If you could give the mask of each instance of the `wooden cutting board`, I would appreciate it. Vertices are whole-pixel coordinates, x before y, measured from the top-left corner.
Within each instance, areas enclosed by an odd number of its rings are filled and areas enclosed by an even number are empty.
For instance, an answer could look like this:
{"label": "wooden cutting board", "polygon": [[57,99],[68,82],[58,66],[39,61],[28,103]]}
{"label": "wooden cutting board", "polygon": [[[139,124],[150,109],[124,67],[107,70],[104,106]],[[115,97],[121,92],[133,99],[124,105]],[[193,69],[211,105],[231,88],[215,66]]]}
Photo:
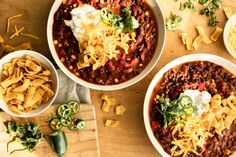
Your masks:
{"label": "wooden cutting board", "polygon": [[[65,131],[68,143],[68,149],[65,157],[100,157],[99,145],[98,143],[97,126],[96,121],[95,110],[92,105],[85,104],[81,104],[80,112],[72,116],[72,117],[76,118],[80,118],[86,121],[87,125],[85,129],[80,131],[72,131],[65,127],[61,129]],[[53,132],[49,127],[47,120],[48,120],[48,116],[51,112],[55,115],[57,105],[52,105],[48,110],[39,115],[35,117],[29,118],[17,118],[9,116],[6,112],[0,112],[0,156],[3,157],[57,157],[56,153],[52,149],[45,139],[41,144],[36,147],[35,151],[31,153],[32,152],[26,151],[16,152],[11,155],[7,154],[7,142],[11,140],[11,138],[6,132],[6,128],[2,122],[13,119],[19,122],[24,122],[31,121],[39,124],[42,131],[45,135],[49,134]],[[22,148],[17,142],[9,144],[9,151],[17,149]]]}

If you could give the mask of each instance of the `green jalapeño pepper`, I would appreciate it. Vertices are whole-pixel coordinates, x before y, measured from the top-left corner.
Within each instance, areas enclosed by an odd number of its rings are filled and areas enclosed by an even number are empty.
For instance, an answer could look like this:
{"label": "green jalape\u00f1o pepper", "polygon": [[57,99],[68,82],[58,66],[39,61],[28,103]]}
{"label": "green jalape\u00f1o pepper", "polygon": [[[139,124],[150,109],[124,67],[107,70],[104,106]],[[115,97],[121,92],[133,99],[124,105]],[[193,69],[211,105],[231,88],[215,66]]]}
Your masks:
{"label": "green jalape\u00f1o pepper", "polygon": [[61,121],[58,119],[52,119],[50,122],[50,126],[53,130],[57,130],[61,129],[62,125]]}
{"label": "green jalape\u00f1o pepper", "polygon": [[64,126],[69,126],[72,122],[72,118],[69,116],[63,116],[65,117],[61,117],[60,121],[61,119],[61,124]]}
{"label": "green jalape\u00f1o pepper", "polygon": [[180,102],[181,106],[185,108],[192,107],[193,102],[192,101],[191,97],[187,96],[183,96],[180,100]]}
{"label": "green jalape\u00f1o pepper", "polygon": [[64,132],[62,131],[58,131],[56,132],[55,132],[49,135],[49,139],[51,140],[52,146],[57,154],[58,154],[58,157],[64,157],[65,154],[67,150],[68,146],[68,144],[66,136]]}
{"label": "green jalape\u00f1o pepper", "polygon": [[70,107],[71,109],[71,114],[75,114],[79,112],[80,108],[80,103],[76,101],[72,100],[67,103]]}
{"label": "green jalape\u00f1o pepper", "polygon": [[81,119],[76,119],[78,120],[73,119],[71,125],[67,127],[69,128],[69,129],[73,131],[80,130],[84,129],[86,125],[86,122],[85,121]]}
{"label": "green jalape\u00f1o pepper", "polygon": [[78,129],[80,130],[85,128],[86,124],[86,122],[85,121],[81,119],[77,119],[76,121],[77,125],[76,123]]}
{"label": "green jalape\u00f1o pepper", "polygon": [[63,104],[59,106],[57,110],[58,117],[59,116],[61,117],[68,116],[71,114],[71,110],[70,106],[66,104]]}
{"label": "green jalape\u00f1o pepper", "polygon": [[71,130],[74,131],[78,130],[76,120],[72,119],[72,121],[70,125],[67,127]]}

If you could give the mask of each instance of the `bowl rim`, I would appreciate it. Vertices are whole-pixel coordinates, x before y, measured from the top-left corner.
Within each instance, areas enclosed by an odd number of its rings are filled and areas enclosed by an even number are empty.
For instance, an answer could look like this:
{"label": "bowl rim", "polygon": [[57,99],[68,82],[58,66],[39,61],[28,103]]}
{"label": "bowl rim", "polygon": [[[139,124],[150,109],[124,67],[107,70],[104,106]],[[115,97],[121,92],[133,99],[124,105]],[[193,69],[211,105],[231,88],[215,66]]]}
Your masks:
{"label": "bowl rim", "polygon": [[156,73],[148,87],[144,100],[143,111],[143,116],[146,133],[147,133],[148,137],[152,144],[155,148],[161,155],[166,157],[170,157],[170,155],[166,152],[165,152],[163,148],[159,142],[154,135],[150,125],[150,119],[149,114],[150,110],[150,100],[154,89],[158,82],[163,76],[164,73],[170,69],[177,66],[188,62],[195,61],[209,61],[214,63],[220,65],[233,74],[236,75],[236,65],[232,62],[222,57],[216,55],[205,53],[199,53],[195,54],[191,54],[183,56],[182,56],[171,61],[163,67]]}
{"label": "bowl rim", "polygon": [[226,48],[230,55],[234,57],[236,60],[236,51],[234,51],[230,48],[228,40],[229,31],[231,26],[236,25],[236,13],[232,15],[228,20],[225,25],[223,34],[223,38],[224,44]]}
{"label": "bowl rim", "polygon": [[[145,77],[154,68],[161,56],[163,51],[166,39],[165,23],[164,16],[163,12],[158,1],[154,0],[152,0],[156,5],[158,8],[158,15],[157,19],[159,18],[161,21],[158,22],[158,28],[161,29],[162,27],[163,31],[158,31],[158,43],[153,57],[146,67],[143,69],[141,73],[134,77],[126,81],[119,84],[111,85],[100,85],[92,83],[90,83],[76,76],[66,68],[64,64],[60,61],[59,57],[55,49],[53,42],[52,27],[54,19],[54,15],[57,10],[62,2],[62,0],[56,0],[53,4],[48,17],[47,26],[47,40],[51,54],[52,54],[54,60],[58,66],[63,72],[64,74],[77,83],[91,89],[98,90],[109,91],[122,89],[130,86],[136,83]],[[155,58],[155,54],[157,55],[159,52],[158,57]]]}
{"label": "bowl rim", "polygon": [[[21,117],[23,118],[32,117],[40,114],[47,110],[49,108],[56,98],[58,93],[59,87],[59,79],[58,74],[56,69],[50,60],[40,53],[35,51],[29,50],[19,50],[10,53],[4,56],[0,61],[1,65],[5,63],[1,63],[2,62],[7,58],[11,60],[15,58],[22,57],[26,55],[28,55],[34,57],[40,56],[42,59],[43,60],[48,63],[53,70],[55,74],[55,78],[54,82],[55,90],[54,96],[46,103],[48,103],[47,105],[45,104],[43,105],[46,105],[43,109],[38,111],[38,112],[26,115],[22,114],[16,114],[10,110],[8,111],[2,108],[0,104],[0,107],[1,109],[8,114],[15,117]],[[1,74],[2,72],[2,71],[0,72]],[[4,101],[3,99],[2,101]]]}

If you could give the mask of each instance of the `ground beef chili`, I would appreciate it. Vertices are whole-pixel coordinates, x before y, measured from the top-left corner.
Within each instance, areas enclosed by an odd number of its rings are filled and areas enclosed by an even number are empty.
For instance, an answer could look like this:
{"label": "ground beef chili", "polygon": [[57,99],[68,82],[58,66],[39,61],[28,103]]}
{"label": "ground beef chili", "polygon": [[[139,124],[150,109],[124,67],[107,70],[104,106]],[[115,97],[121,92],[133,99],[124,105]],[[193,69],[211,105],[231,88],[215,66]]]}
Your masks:
{"label": "ground beef chili", "polygon": [[[135,0],[137,1],[129,0],[111,0],[100,3],[99,0],[68,0],[64,5],[63,2],[56,12],[54,16],[53,31],[53,37],[55,48],[62,63],[73,73],[80,78],[91,83],[103,85],[107,85],[118,84],[128,80],[138,75],[145,68],[152,58],[156,49],[158,32],[157,24],[153,13],[149,6],[142,0]],[[109,5],[113,8],[113,12],[119,14],[121,9],[125,7],[131,9],[132,15],[138,20],[139,24],[139,28],[135,30],[136,36],[136,42],[133,41],[129,43],[130,47],[129,50],[129,54],[124,53],[122,50],[118,56],[118,60],[113,59],[108,61],[105,66],[99,68],[95,70],[92,70],[92,66],[81,69],[77,68],[78,57],[79,51],[78,42],[74,36],[70,28],[64,24],[64,20],[71,20],[70,11],[74,8],[84,4],[88,4],[98,9],[104,8]]]}
{"label": "ground beef chili", "polygon": [[[171,154],[171,149],[174,145],[170,143],[173,139],[171,132],[174,124],[172,122],[165,130],[163,127],[163,118],[157,109],[157,105],[154,100],[156,95],[161,95],[166,98],[174,99],[178,98],[180,93],[187,89],[196,89],[200,91],[208,91],[211,95],[220,94],[222,98],[226,98],[230,95],[236,95],[236,77],[228,71],[221,66],[215,64],[211,62],[205,61],[198,61],[194,62],[190,62],[183,64],[171,69],[165,73],[163,77],[154,88],[150,105],[150,123],[155,136],[162,146],[167,153]],[[236,150],[236,119],[232,123],[230,128],[222,131],[223,136],[219,136],[218,134],[214,132],[214,128],[211,129],[211,133],[215,136],[207,138],[205,146],[205,150],[202,154],[203,157],[226,157],[232,155]],[[190,157],[198,157],[194,154],[189,154]]]}

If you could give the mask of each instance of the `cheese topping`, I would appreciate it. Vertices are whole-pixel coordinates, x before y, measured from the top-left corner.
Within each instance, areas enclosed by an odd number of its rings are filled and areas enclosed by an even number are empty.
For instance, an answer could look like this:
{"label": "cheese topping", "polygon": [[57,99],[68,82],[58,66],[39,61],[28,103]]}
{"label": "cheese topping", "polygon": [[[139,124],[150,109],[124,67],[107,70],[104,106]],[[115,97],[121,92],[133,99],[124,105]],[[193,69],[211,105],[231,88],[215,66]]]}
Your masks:
{"label": "cheese topping", "polygon": [[[229,129],[230,126],[234,119],[236,119],[236,96],[230,96],[226,99],[221,100],[221,96],[217,94],[211,97],[210,104],[206,104],[207,109],[201,114],[196,116],[192,116],[188,117],[187,122],[179,123],[174,126],[172,131],[172,135],[175,139],[171,143],[175,145],[171,148],[172,155],[177,156],[181,155],[184,157],[188,155],[189,153],[193,153],[197,155],[201,155],[201,154],[205,149],[204,145],[208,137],[214,136],[210,131],[211,128],[215,128],[215,132],[222,137],[222,132],[225,128]],[[192,92],[192,95],[196,95],[196,92]],[[201,148],[201,152],[198,152],[199,148]]]}
{"label": "cheese topping", "polygon": [[78,69],[79,69],[92,65],[92,69],[95,70],[99,67],[105,65],[107,61],[113,58],[117,59],[117,55],[121,52],[116,48],[118,47],[122,49],[128,54],[129,45],[126,43],[131,40],[132,40],[129,34],[120,33],[118,34],[116,33],[116,29],[103,23],[100,16],[100,10],[97,10],[93,7],[89,5],[83,5],[83,6],[76,8],[71,11],[72,19],[71,21],[65,21],[66,25],[71,27],[73,33],[79,43],[80,54],[79,55],[79,60],[77,64]]}

